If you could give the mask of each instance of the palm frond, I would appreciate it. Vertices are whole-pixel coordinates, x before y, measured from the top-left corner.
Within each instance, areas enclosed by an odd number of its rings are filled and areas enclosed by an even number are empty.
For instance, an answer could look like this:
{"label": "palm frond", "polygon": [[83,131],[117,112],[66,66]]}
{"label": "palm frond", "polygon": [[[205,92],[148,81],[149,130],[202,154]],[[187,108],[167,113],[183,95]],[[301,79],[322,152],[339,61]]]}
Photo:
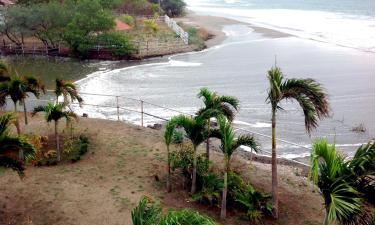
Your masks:
{"label": "palm frond", "polygon": [[22,178],[24,175],[24,171],[25,169],[23,163],[13,158],[6,156],[0,155],[0,167],[3,167],[15,170],[19,175]]}
{"label": "palm frond", "polygon": [[159,224],[160,225],[198,225],[196,224],[203,225],[215,225],[214,221],[208,217],[200,214],[200,213],[194,211],[188,210],[184,209],[186,210],[175,211],[171,211],[163,218]]}
{"label": "palm frond", "polygon": [[236,110],[240,109],[239,108],[239,101],[236,97],[230,96],[220,96],[219,98],[219,102],[228,104],[229,105],[232,107]]}
{"label": "palm frond", "polygon": [[237,148],[241,146],[245,146],[249,147],[255,151],[256,152],[260,151],[259,150],[259,145],[258,143],[253,136],[249,135],[240,135],[237,140],[236,140],[234,144],[234,148]]}
{"label": "palm frond", "polygon": [[0,116],[0,137],[7,136],[9,133],[9,128],[11,123],[15,121],[16,117],[16,115],[12,113],[7,113],[5,114]]}
{"label": "palm frond", "polygon": [[164,134],[164,138],[166,145],[170,145],[172,141],[176,126],[176,124],[174,120],[173,119],[166,124],[166,128]]}
{"label": "palm frond", "polygon": [[21,137],[14,137],[6,136],[0,138],[0,153],[14,151],[23,150],[24,155],[25,157],[34,153],[35,149],[33,145],[31,144],[25,139]]}
{"label": "palm frond", "polygon": [[280,85],[280,89],[282,93],[282,99],[294,99],[298,101],[304,112],[305,118],[305,126],[308,133],[313,129],[317,127],[317,120],[329,116],[329,106],[327,94],[326,94],[321,85],[312,79],[288,79]]}

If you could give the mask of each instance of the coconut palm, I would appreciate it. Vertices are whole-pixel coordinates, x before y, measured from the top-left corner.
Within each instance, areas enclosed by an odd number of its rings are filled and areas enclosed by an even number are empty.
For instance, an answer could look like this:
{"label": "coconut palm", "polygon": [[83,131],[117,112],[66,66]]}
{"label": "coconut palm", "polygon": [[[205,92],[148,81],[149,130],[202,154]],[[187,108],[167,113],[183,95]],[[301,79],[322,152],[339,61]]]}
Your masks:
{"label": "coconut palm", "polygon": [[213,130],[211,136],[221,139],[221,144],[220,148],[224,155],[224,186],[222,195],[221,216],[223,220],[226,216],[226,204],[227,200],[228,182],[228,174],[230,171],[230,160],[233,152],[241,146],[246,146],[252,148],[256,153],[258,150],[258,145],[253,136],[247,135],[240,135],[236,140],[235,134],[231,125],[223,116],[218,119],[219,125],[219,129]]}
{"label": "coconut palm", "polygon": [[19,176],[23,176],[24,167],[22,161],[17,159],[17,152],[23,152],[23,154],[28,155],[34,152],[34,147],[22,138],[20,137],[12,137],[10,134],[10,126],[12,122],[16,119],[15,115],[11,113],[7,113],[0,116],[0,166],[3,167],[10,168],[18,172]]}
{"label": "coconut palm", "polygon": [[194,151],[193,162],[193,170],[192,181],[191,192],[193,195],[196,191],[197,164],[197,147],[208,138],[208,133],[206,124],[206,120],[212,117],[212,115],[217,115],[218,112],[214,110],[207,110],[207,111],[198,116],[192,117],[181,115],[173,117],[170,121],[170,127],[168,132],[173,133],[177,125],[178,126],[182,127],[185,131],[188,138],[192,142]]}
{"label": "coconut palm", "polygon": [[[314,142],[310,159],[311,163],[310,178],[319,188],[324,199],[325,209],[326,212],[323,225],[329,225],[336,221],[340,224],[359,224],[363,225],[370,224],[373,219],[370,214],[366,212],[363,203],[366,201],[365,194],[360,191],[363,186],[365,179],[375,174],[375,144],[373,143],[360,147],[352,160],[348,160],[337,152],[334,145],[329,145],[326,140],[321,139]],[[369,180],[366,185],[370,185],[373,189],[375,184],[371,184]]]}
{"label": "coconut palm", "polygon": [[164,137],[165,143],[167,147],[167,188],[168,192],[171,192],[171,187],[170,178],[171,174],[170,161],[170,145],[172,141],[174,133],[175,127],[175,126],[174,122],[168,122],[166,126],[166,131],[165,129]]}
{"label": "coconut palm", "polygon": [[[14,112],[17,113],[17,102],[23,105],[24,112],[25,124],[28,124],[27,111],[25,99],[29,97],[29,93],[32,93],[38,99],[41,93],[45,93],[45,87],[42,82],[35,78],[30,76],[12,76],[9,81],[4,82],[0,83],[0,103],[6,104],[6,98],[9,96],[12,100],[14,104]],[[21,128],[18,120],[16,120],[18,134],[21,134]]]}
{"label": "coconut palm", "polygon": [[63,96],[63,103],[66,107],[70,102],[77,100],[79,104],[82,104],[83,103],[83,99],[81,97],[78,93],[77,89],[74,83],[70,81],[66,81],[61,79],[56,79],[56,87],[55,91],[56,99],[56,103],[60,103],[58,101],[58,97]]}
{"label": "coconut palm", "polygon": [[[229,121],[233,121],[235,115],[235,111],[237,111],[239,107],[239,100],[236,98],[232,96],[219,96],[216,92],[212,92],[207,88],[202,88],[199,93],[198,97],[203,99],[204,107],[200,109],[197,113],[198,115],[203,113],[208,110],[217,110],[222,115],[226,117]],[[209,161],[209,139],[207,139],[206,146],[206,152],[207,158]],[[210,126],[210,121],[208,118],[207,125],[208,126]]]}
{"label": "coconut palm", "polygon": [[45,114],[45,118],[48,123],[52,121],[54,121],[55,129],[55,136],[57,155],[57,160],[60,161],[61,159],[61,155],[59,142],[58,127],[58,121],[64,118],[69,122],[72,118],[77,119],[77,118],[76,114],[70,111],[65,111],[64,109],[64,105],[62,104],[55,104],[49,103],[45,106],[40,106],[36,107],[32,113],[32,116],[35,116],[37,113],[42,112]]}
{"label": "coconut palm", "polygon": [[273,214],[275,218],[278,218],[278,188],[277,165],[276,142],[276,114],[278,110],[282,109],[280,105],[282,100],[296,100],[299,104],[303,111],[305,119],[305,128],[308,133],[318,125],[318,120],[328,116],[329,114],[329,106],[326,94],[319,83],[312,79],[285,79],[279,67],[273,67],[268,72],[269,88],[267,102],[271,103],[272,109],[272,192]]}

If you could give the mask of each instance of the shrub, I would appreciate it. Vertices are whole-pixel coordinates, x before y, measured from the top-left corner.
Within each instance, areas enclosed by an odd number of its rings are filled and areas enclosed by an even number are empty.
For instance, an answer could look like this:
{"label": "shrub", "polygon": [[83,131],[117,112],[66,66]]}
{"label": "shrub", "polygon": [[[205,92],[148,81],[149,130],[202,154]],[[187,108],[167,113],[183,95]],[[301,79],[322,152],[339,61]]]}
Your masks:
{"label": "shrub", "polygon": [[121,19],[123,22],[131,26],[134,26],[135,25],[135,21],[134,17],[133,17],[130,15],[126,14],[122,16]]}
{"label": "shrub", "polygon": [[120,57],[120,56],[124,56],[131,55],[134,51],[135,49],[131,41],[131,39],[129,35],[123,33],[117,32],[109,32],[101,34],[95,39],[98,44],[106,46],[106,48],[110,49],[114,55]]}
{"label": "shrub", "polygon": [[149,32],[154,33],[158,31],[158,24],[157,24],[155,19],[147,19],[142,23],[144,23],[145,27]]}
{"label": "shrub", "polygon": [[172,17],[179,16],[183,15],[186,5],[186,3],[182,0],[164,0],[161,2],[161,6],[164,11],[168,16]]}
{"label": "shrub", "polygon": [[75,162],[79,161],[84,154],[87,153],[88,149],[89,141],[88,137],[82,135],[77,138],[72,138],[64,143],[64,153],[67,157],[67,158],[73,162]]}
{"label": "shrub", "polygon": [[197,45],[197,50],[201,50],[205,48],[206,48],[205,39],[203,38],[209,38],[201,36],[207,34],[201,34],[204,32],[199,29],[195,27],[190,27],[187,29],[187,33],[189,34],[189,43],[196,45]]}
{"label": "shrub", "polygon": [[182,144],[184,139],[184,133],[182,131],[178,131],[176,130],[173,135],[172,142],[174,144]]}
{"label": "shrub", "polygon": [[200,182],[202,183],[200,191],[193,195],[193,199],[200,202],[201,203],[209,203],[211,206],[216,205],[220,202],[221,193],[223,188],[223,180],[213,173],[209,173],[206,175],[200,176]]}
{"label": "shrub", "polygon": [[[190,185],[192,181],[193,165],[193,157],[194,151],[191,145],[189,144],[182,144],[180,150],[171,153],[171,167],[172,171],[176,170],[180,170],[182,175],[184,176],[186,183],[187,186],[191,186]],[[197,190],[200,190],[202,186],[202,181],[201,177],[207,174],[208,173],[209,163],[206,159],[205,155],[203,154],[197,156]]]}

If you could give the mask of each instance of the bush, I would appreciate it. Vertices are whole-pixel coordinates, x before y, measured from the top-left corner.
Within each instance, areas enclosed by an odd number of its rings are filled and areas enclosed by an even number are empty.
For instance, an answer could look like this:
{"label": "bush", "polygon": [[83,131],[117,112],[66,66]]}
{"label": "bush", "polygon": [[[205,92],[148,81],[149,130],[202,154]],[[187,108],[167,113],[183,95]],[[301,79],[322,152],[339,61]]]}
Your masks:
{"label": "bush", "polygon": [[64,143],[64,152],[63,152],[66,156],[71,162],[76,162],[80,160],[83,155],[87,153],[89,144],[89,141],[88,137],[82,135],[77,138],[72,138]]}
{"label": "bush", "polygon": [[158,31],[158,25],[155,20],[156,19],[147,19],[143,22],[145,26],[145,27],[149,32],[154,33]]}
{"label": "bush", "polygon": [[174,130],[176,131],[173,134],[172,143],[175,144],[182,144],[184,139],[184,133],[181,131]]}
{"label": "bush", "polygon": [[168,16],[172,17],[179,16],[183,15],[186,5],[186,3],[182,0],[163,0],[161,3],[161,7]]}
{"label": "bush", "polygon": [[223,179],[219,178],[217,174],[211,173],[206,174],[208,175],[204,175],[200,177],[201,188],[197,193],[193,195],[193,199],[200,202],[201,203],[209,203],[211,206],[216,205],[218,206],[223,188]]}
{"label": "bush", "polygon": [[[186,186],[190,186],[192,181],[193,163],[193,157],[194,151],[191,145],[183,144],[182,143],[180,150],[175,152],[171,152],[171,167],[172,171],[179,170],[181,171],[181,173],[184,177],[186,182]],[[197,156],[197,190],[201,190],[202,186],[202,181],[201,177],[208,174],[209,163],[206,159],[205,155],[203,154]]]}
{"label": "bush", "polygon": [[121,19],[123,22],[131,26],[134,26],[135,25],[135,21],[134,17],[133,17],[130,15],[126,14],[122,16]]}
{"label": "bush", "polygon": [[134,51],[135,49],[131,41],[131,37],[126,34],[118,32],[107,32],[109,33],[104,33],[100,35],[96,38],[96,43],[102,45],[106,46],[106,48],[110,49],[114,55],[119,57],[131,55]]}

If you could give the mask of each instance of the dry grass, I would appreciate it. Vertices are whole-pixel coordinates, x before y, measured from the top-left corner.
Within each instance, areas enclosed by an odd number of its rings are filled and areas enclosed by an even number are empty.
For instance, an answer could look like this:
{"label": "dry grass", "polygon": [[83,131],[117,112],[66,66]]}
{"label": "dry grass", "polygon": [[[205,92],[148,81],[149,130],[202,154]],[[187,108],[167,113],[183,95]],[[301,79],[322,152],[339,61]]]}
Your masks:
{"label": "dry grass", "polygon": [[[30,224],[30,220],[35,225],[68,225],[72,224],[87,225],[100,225],[131,224],[130,212],[143,195],[151,196],[166,208],[196,208],[213,217],[218,221],[219,209],[211,209],[191,202],[187,193],[181,190],[174,190],[171,194],[166,193],[163,182],[165,167],[165,147],[163,143],[162,132],[114,121],[109,121],[94,119],[80,119],[77,129],[88,134],[91,140],[89,151],[82,160],[74,164],[66,163],[51,167],[28,167],[25,180],[20,180],[16,173],[11,171],[2,171],[0,177],[0,224],[12,224],[17,225]],[[278,221],[267,220],[266,224],[294,225],[303,224],[319,224],[322,217],[322,204],[320,196],[312,191],[312,187],[301,177],[295,176],[291,167],[280,167],[280,193],[281,215]],[[235,157],[232,163],[236,170],[242,170],[245,177],[253,183],[256,188],[270,192],[270,166],[256,163],[250,164],[242,159]],[[24,130],[28,133],[36,133],[42,135],[47,135],[53,132],[53,125],[49,126],[42,122],[42,118],[38,117],[31,120],[31,124]],[[226,221],[222,221],[221,224],[248,224],[248,222],[242,221],[235,217],[231,217]],[[221,155],[217,153],[212,153],[216,165],[221,166]],[[161,178],[161,182],[155,180],[155,175]],[[65,126],[62,122],[61,130]]]}

